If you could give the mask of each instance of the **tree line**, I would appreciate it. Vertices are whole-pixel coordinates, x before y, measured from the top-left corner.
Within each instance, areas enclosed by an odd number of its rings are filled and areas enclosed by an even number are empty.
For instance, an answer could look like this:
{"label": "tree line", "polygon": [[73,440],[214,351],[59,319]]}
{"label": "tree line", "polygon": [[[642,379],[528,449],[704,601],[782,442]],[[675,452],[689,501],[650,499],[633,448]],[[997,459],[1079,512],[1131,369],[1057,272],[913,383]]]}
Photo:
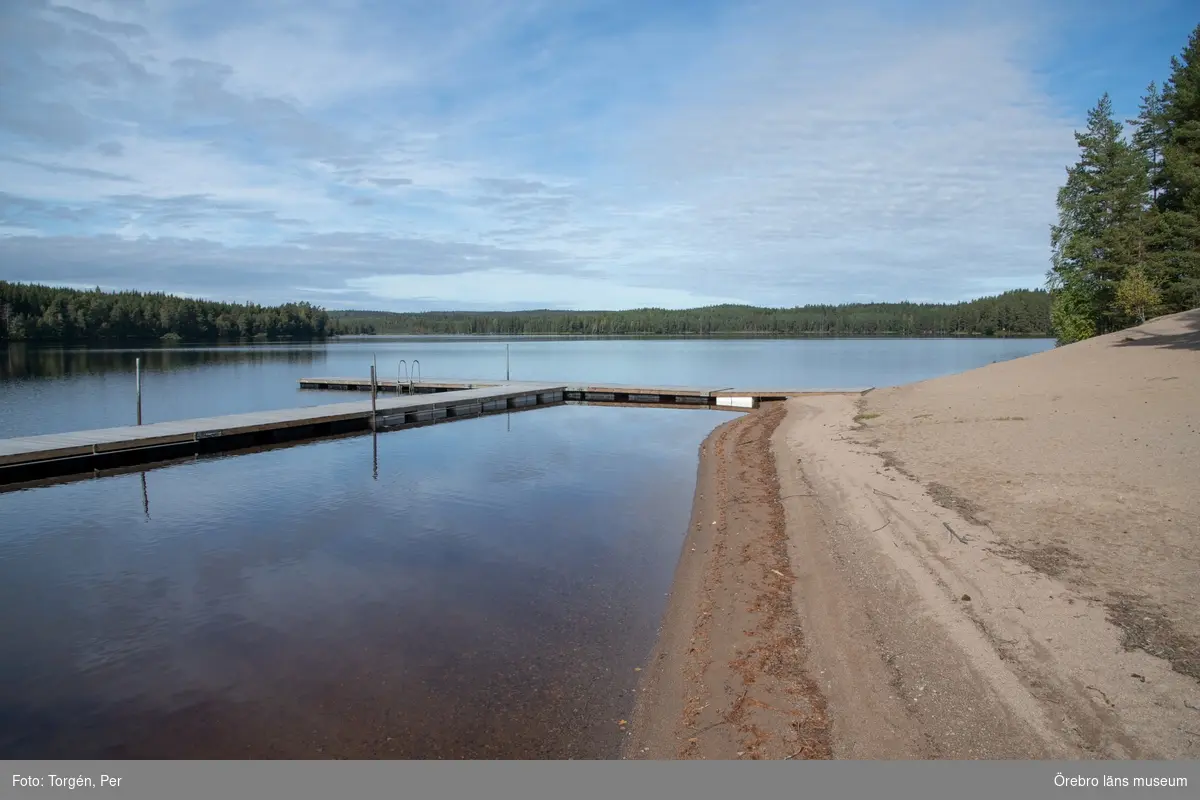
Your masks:
{"label": "tree line", "polygon": [[801,306],[792,308],[764,308],[740,305],[724,305],[684,310],[644,309],[620,311],[422,312],[404,313],[361,311],[333,311],[331,317],[337,331],[350,334],[439,335],[716,335],[727,334],[869,336],[1050,336],[1050,294],[1041,290],[1015,290],[995,296],[951,304],[886,303]]}
{"label": "tree line", "polygon": [[1059,343],[1069,343],[1145,321],[1148,316],[1200,307],[1200,26],[1196,26],[1180,56],[1172,57],[1170,75],[1162,87],[1150,82],[1136,118],[1123,124],[1114,117],[1111,99],[1106,92],[1088,115],[1087,130],[1075,133],[1080,159],[1067,170],[1067,179],[1057,194],[1058,220],[1051,230],[1052,257],[1046,284],[1052,295],[1052,323]]}
{"label": "tree line", "polygon": [[724,334],[878,336],[1050,336],[1050,294],[1041,290],[1015,290],[995,296],[951,304],[888,303],[823,305],[781,308],[726,305],[684,310],[644,309],[621,311],[426,312],[330,311],[304,302],[276,306],[216,302],[156,293],[87,291],[0,280],[0,341],[59,342],[106,340],[201,341],[280,338],[311,339],[346,334],[542,335],[720,335]]}
{"label": "tree line", "polygon": [[285,338],[305,339],[322,338],[334,332],[326,310],[307,303],[292,303],[276,306],[226,303],[186,298],[160,293],[85,291],[56,287],[0,281],[0,341],[64,342],[115,339],[204,341],[224,339]]}

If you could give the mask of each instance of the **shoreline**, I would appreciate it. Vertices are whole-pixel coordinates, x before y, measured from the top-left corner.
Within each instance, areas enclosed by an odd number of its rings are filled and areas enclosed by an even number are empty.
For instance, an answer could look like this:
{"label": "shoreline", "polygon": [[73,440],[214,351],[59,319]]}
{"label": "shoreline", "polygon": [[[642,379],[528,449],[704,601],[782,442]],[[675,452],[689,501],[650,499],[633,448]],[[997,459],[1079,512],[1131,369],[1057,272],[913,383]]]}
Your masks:
{"label": "shoreline", "polygon": [[860,397],[807,397],[769,404],[715,429],[701,446],[692,516],[653,654],[641,681],[624,758],[652,759],[1170,759],[1200,756],[1200,620],[1194,576],[1200,573],[1200,545],[1187,521],[1200,518],[1200,492],[1193,472],[1200,447],[1200,310],[1051,351]]}
{"label": "shoreline", "polygon": [[783,403],[774,403],[718,426],[701,444],[692,514],[654,650],[639,684],[630,735],[622,756],[629,759],[828,758],[830,754],[825,698],[805,668],[802,656],[805,644],[795,619],[790,588],[793,578],[787,548],[787,535],[770,439],[784,416]]}

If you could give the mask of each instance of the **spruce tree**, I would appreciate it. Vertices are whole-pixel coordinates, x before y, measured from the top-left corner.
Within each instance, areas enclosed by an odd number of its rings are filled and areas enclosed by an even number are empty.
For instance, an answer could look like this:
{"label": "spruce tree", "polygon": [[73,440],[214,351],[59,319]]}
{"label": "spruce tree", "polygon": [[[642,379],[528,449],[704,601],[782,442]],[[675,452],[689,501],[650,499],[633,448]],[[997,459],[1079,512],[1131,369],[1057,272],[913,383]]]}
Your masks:
{"label": "spruce tree", "polygon": [[1052,310],[1055,329],[1061,343],[1068,343],[1117,327],[1126,317],[1116,303],[1115,288],[1128,269],[1140,265],[1145,253],[1144,209],[1148,186],[1148,164],[1141,152],[1124,139],[1121,123],[1113,118],[1111,99],[1106,92],[1088,115],[1087,131],[1075,134],[1081,158],[1068,172],[1067,181],[1058,194],[1059,221],[1051,231],[1053,253],[1048,285],[1054,295]]}
{"label": "spruce tree", "polygon": [[1152,81],[1148,86],[1140,106],[1138,118],[1127,120],[1127,124],[1134,127],[1132,142],[1146,160],[1148,171],[1148,181],[1151,203],[1156,202],[1162,190],[1163,153],[1167,140],[1166,122],[1164,116],[1163,98],[1156,83]]}
{"label": "spruce tree", "polygon": [[1048,276],[1047,285],[1052,297],[1051,314],[1052,326],[1060,344],[1067,344],[1095,335],[1099,298],[1096,284],[1088,267],[1088,248],[1082,243],[1091,237],[1083,210],[1083,199],[1085,192],[1084,174],[1077,164],[1067,170],[1067,182],[1058,190],[1059,223],[1051,227],[1052,268]]}
{"label": "spruce tree", "polygon": [[1171,59],[1172,73],[1162,92],[1162,115],[1165,138],[1163,145],[1162,191],[1157,204],[1161,214],[1161,245],[1156,271],[1164,284],[1164,299],[1169,312],[1200,306],[1200,25],[1198,25],[1180,56]]}

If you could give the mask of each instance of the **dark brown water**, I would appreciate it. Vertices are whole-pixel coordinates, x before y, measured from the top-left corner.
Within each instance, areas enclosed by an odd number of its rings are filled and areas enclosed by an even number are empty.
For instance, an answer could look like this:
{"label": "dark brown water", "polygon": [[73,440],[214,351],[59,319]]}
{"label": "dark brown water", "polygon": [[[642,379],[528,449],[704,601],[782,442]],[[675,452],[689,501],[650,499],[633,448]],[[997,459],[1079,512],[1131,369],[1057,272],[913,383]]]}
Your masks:
{"label": "dark brown water", "polygon": [[566,406],[229,457],[0,495],[0,758],[312,758],[345,757],[450,758],[613,757],[621,745],[618,721],[630,714],[639,667],[650,653],[688,519],[700,440],[727,416],[720,412]]}

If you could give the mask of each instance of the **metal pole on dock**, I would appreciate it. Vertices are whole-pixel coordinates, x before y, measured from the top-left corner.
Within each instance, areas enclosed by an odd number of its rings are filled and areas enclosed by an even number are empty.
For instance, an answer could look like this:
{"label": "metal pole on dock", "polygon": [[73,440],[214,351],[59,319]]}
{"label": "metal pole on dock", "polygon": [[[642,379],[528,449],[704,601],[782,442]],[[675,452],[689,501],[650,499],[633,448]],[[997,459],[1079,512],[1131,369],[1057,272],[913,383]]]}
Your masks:
{"label": "metal pole on dock", "polygon": [[136,411],[137,425],[142,425],[142,397],[141,382],[140,357],[137,357],[135,363],[136,397]]}
{"label": "metal pole on dock", "polygon": [[510,364],[509,351],[510,345],[506,343],[506,381],[510,380]]}
{"label": "metal pole on dock", "polygon": [[370,423],[372,431],[376,429],[376,409],[377,387],[376,367],[372,364],[371,371],[371,407],[372,411]]}

